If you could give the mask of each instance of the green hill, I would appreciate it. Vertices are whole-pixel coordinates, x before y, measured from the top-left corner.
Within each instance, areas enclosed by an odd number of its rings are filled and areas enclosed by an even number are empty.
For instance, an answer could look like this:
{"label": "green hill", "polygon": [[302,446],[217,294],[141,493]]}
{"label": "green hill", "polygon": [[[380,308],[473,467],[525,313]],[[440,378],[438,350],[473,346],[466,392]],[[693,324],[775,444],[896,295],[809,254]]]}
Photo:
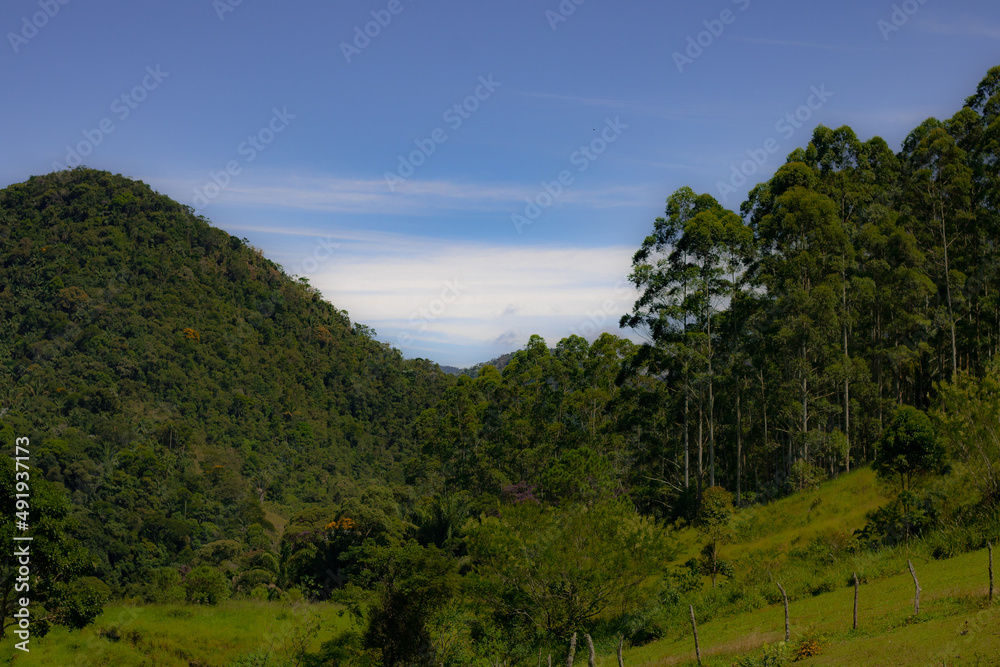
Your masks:
{"label": "green hill", "polygon": [[371,331],[325,301],[304,281],[294,281],[260,252],[140,182],[94,170],[80,169],[33,178],[0,191],[0,423],[36,443],[31,463],[44,471],[45,479],[65,485],[78,511],[78,535],[100,562],[96,574],[118,592],[141,580],[144,569],[173,562],[179,554],[223,538],[241,538],[252,524],[278,524],[306,506],[326,506],[359,493],[369,484],[392,485],[404,482],[404,463],[414,451],[410,425],[423,409],[435,403],[451,380],[427,360],[404,361],[398,351],[374,340]]}

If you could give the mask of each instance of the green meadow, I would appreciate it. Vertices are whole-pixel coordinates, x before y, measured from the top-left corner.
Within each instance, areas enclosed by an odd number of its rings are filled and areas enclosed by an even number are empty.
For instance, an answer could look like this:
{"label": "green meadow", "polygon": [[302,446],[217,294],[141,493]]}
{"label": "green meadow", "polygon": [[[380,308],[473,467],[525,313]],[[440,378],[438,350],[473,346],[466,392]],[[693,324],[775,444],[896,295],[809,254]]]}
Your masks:
{"label": "green meadow", "polygon": [[340,606],[328,603],[316,604],[229,600],[214,606],[181,604],[146,605],[108,604],[95,623],[77,632],[56,626],[44,639],[32,640],[30,653],[15,652],[4,664],[23,666],[120,666],[141,665],[171,667],[205,667],[271,665],[291,664],[300,651],[315,652],[321,644],[338,632],[351,627],[351,621]]}
{"label": "green meadow", "polygon": [[[783,583],[789,595],[790,641],[783,652],[789,662],[803,641],[813,639],[820,653],[797,662],[803,665],[1000,665],[1000,604],[988,605],[988,551],[978,550],[947,559],[934,558],[925,542],[880,551],[835,549],[866,522],[865,513],[887,502],[888,492],[866,467],[822,484],[819,488],[737,512],[734,539],[721,550],[736,567],[733,579],[721,578],[715,590],[706,577],[695,614],[708,616],[698,627],[703,666],[785,664],[762,662],[765,650],[783,651],[783,604],[770,576]],[[56,626],[46,638],[33,640],[30,654],[16,653],[4,665],[157,665],[185,667],[259,667],[297,664],[303,654],[315,654],[323,643],[343,630],[358,629],[341,605],[233,600],[215,606],[184,604],[143,605],[109,604],[95,623],[79,632]],[[666,638],[623,651],[626,666],[697,665],[690,626],[679,625]],[[668,571],[697,553],[701,541],[695,529],[683,526],[676,532],[684,547]],[[905,561],[912,560],[922,589],[920,614],[914,615],[914,586]],[[618,663],[612,647],[599,645],[597,665],[611,667]],[[857,572],[860,582],[857,630],[852,629],[853,594],[852,575]],[[818,568],[808,555],[818,544],[830,547],[826,565]],[[752,575],[763,562],[769,573],[766,577]],[[575,664],[586,664],[586,651],[578,651]]]}
{"label": "green meadow", "polygon": [[[849,553],[836,549],[867,522],[865,514],[889,501],[889,491],[867,467],[825,483],[815,490],[798,493],[767,505],[759,505],[739,512],[736,517],[736,541],[721,548],[723,556],[735,563],[737,574],[733,581],[719,584],[722,591],[731,586],[728,609],[725,594],[710,613],[715,617],[698,626],[703,665],[733,666],[741,658],[761,658],[765,647],[784,641],[784,611],[780,600],[750,611],[732,613],[733,608],[745,603],[755,589],[772,600],[781,596],[770,580],[754,582],[740,578],[739,571],[766,561],[774,577],[785,586],[790,598],[790,652],[806,637],[816,638],[822,653],[798,662],[805,665],[1000,665],[1000,604],[988,605],[988,556],[986,548],[946,559],[933,558],[929,544],[917,541],[906,547]],[[693,637],[689,626],[676,635],[624,652],[627,666],[696,665]],[[685,528],[679,532],[686,546],[680,561],[697,554],[700,543],[696,530]],[[914,616],[914,586],[906,561],[912,560],[922,589],[920,614]],[[802,561],[804,554],[821,546],[829,547],[825,567]],[[857,631],[853,630],[853,576],[856,571],[860,581]],[[609,655],[603,664],[615,664]]]}

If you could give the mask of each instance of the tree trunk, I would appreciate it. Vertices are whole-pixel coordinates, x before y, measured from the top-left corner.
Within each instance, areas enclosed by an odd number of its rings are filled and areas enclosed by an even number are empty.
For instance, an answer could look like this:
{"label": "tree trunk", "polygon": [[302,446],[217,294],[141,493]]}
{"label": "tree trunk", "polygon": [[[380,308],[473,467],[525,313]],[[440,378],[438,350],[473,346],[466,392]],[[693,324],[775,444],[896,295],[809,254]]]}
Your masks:
{"label": "tree trunk", "polygon": [[854,584],[854,595],[853,618],[853,629],[857,631],[858,621],[858,603],[859,585],[859,581],[855,571],[853,574]]}
{"label": "tree trunk", "polygon": [[624,636],[620,634],[620,638],[617,650],[617,654],[618,662],[619,667],[624,667],[623,648]]}
{"label": "tree trunk", "polygon": [[846,267],[842,282],[843,290],[843,307],[844,311],[843,334],[843,346],[845,365],[844,390],[844,434],[848,441],[846,460],[846,471],[850,472],[850,378],[849,366],[850,362],[848,340],[847,312]]}
{"label": "tree trunk", "polygon": [[736,495],[737,507],[741,506],[741,485],[742,463],[741,459],[742,453],[742,430],[741,407],[741,379],[737,379],[737,385],[736,408],[736,434],[737,438],[736,449]]}
{"label": "tree trunk", "polygon": [[701,498],[702,482],[704,474],[703,459],[704,448],[703,427],[704,422],[703,399],[703,394],[699,391],[698,412],[698,478],[697,483],[699,503]]}
{"label": "tree trunk", "polygon": [[[803,435],[803,457],[808,463],[809,457],[808,439],[805,437],[808,430],[808,382],[805,370],[803,367],[803,375],[801,379],[802,420],[801,425],[801,431]],[[803,348],[803,361],[805,364],[806,358],[806,354],[804,346]]]}
{"label": "tree trunk", "polygon": [[689,405],[690,395],[686,377],[684,389],[685,394],[684,405],[684,463],[685,489],[690,489],[690,458],[689,435]]}
{"label": "tree trunk", "polygon": [[949,316],[949,321],[951,333],[952,371],[952,376],[957,370],[957,355],[956,332],[956,325],[954,317],[950,279],[950,266],[949,261],[947,236],[944,211],[942,205],[941,218],[941,222],[942,244],[944,256],[944,271],[946,286],[946,292]]}
{"label": "tree trunk", "polygon": [[596,656],[594,647],[591,636],[589,634],[585,634],[585,639],[587,644],[588,650],[588,667],[596,667]]}
{"label": "tree trunk", "polygon": [[693,605],[689,605],[692,626],[695,643],[696,655],[698,665],[701,665],[701,659],[699,642],[698,637],[697,629]]}
{"label": "tree trunk", "polygon": [[711,322],[711,314],[710,311],[707,318],[708,348],[708,369],[709,383],[708,392],[709,396],[708,405],[709,447],[710,486],[715,486],[715,451],[714,428],[714,383],[712,361]]}
{"label": "tree trunk", "polygon": [[907,561],[908,567],[914,582],[915,588],[914,615],[918,615],[920,610],[920,597],[921,589],[913,566],[909,558]]}

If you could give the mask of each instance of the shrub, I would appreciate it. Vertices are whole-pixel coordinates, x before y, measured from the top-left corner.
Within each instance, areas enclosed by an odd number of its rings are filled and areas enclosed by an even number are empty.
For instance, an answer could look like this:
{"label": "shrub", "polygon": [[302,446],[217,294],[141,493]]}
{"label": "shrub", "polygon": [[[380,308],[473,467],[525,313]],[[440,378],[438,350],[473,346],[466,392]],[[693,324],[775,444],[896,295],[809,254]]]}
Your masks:
{"label": "shrub", "polygon": [[59,611],[59,623],[76,629],[80,629],[93,622],[101,613],[110,595],[110,589],[105,583],[94,577],[87,577],[78,578],[69,585],[62,599],[62,604]]}
{"label": "shrub", "polygon": [[275,582],[275,576],[271,571],[260,569],[253,569],[242,573],[236,578],[235,589],[242,592],[250,591],[259,585],[267,586]]}
{"label": "shrub", "polygon": [[788,647],[785,642],[777,642],[777,643],[766,645],[759,656],[756,654],[744,657],[735,663],[735,667],[782,667],[788,663]]}
{"label": "shrub", "polygon": [[224,574],[216,568],[205,566],[199,566],[188,573],[184,583],[188,602],[198,603],[215,604],[229,596],[229,584]]}
{"label": "shrub", "polygon": [[801,490],[818,487],[820,483],[826,479],[826,472],[822,469],[802,459],[793,462],[791,469],[791,473],[787,482],[791,491]]}
{"label": "shrub", "polygon": [[801,660],[821,654],[823,649],[822,638],[810,629],[802,638],[793,650],[792,654],[795,661]]}
{"label": "shrub", "polygon": [[279,574],[280,568],[278,562],[275,556],[268,551],[258,550],[242,555],[239,560],[239,565],[241,570],[261,569],[267,570],[275,574]]}
{"label": "shrub", "polygon": [[182,580],[180,573],[173,567],[161,567],[153,570],[142,590],[142,597],[145,602],[153,603],[178,602],[185,599],[185,590],[181,584]]}

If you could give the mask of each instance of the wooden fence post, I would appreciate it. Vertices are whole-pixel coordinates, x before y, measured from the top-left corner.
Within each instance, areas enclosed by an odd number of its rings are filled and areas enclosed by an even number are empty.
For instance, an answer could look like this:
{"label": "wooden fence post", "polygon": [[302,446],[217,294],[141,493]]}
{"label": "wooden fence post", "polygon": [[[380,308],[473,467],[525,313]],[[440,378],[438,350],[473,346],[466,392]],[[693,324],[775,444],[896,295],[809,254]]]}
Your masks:
{"label": "wooden fence post", "polygon": [[858,621],[858,605],[859,585],[859,581],[855,571],[853,574],[854,584],[854,594],[853,617],[853,629],[857,631]]}
{"label": "wooden fence post", "polygon": [[915,594],[914,611],[915,615],[919,614],[920,606],[920,598],[921,588],[919,584],[915,570],[910,560],[908,558],[907,564],[915,585]]}
{"label": "wooden fence post", "polygon": [[988,542],[989,558],[989,601],[992,605],[994,593],[994,579],[993,556],[992,545]]}
{"label": "wooden fence post", "polygon": [[695,643],[696,655],[698,665],[701,665],[700,647],[699,644],[697,629],[693,605],[689,605],[691,620]]}
{"label": "wooden fence post", "polygon": [[577,634],[578,633],[574,632],[571,638],[569,652],[567,662],[567,667],[573,667],[573,662],[574,662],[576,646],[577,638]]}
{"label": "wooden fence post", "polygon": [[787,594],[785,590],[777,580],[773,580],[781,592],[783,597],[785,620],[785,642],[790,641],[790,634],[789,611]]}

